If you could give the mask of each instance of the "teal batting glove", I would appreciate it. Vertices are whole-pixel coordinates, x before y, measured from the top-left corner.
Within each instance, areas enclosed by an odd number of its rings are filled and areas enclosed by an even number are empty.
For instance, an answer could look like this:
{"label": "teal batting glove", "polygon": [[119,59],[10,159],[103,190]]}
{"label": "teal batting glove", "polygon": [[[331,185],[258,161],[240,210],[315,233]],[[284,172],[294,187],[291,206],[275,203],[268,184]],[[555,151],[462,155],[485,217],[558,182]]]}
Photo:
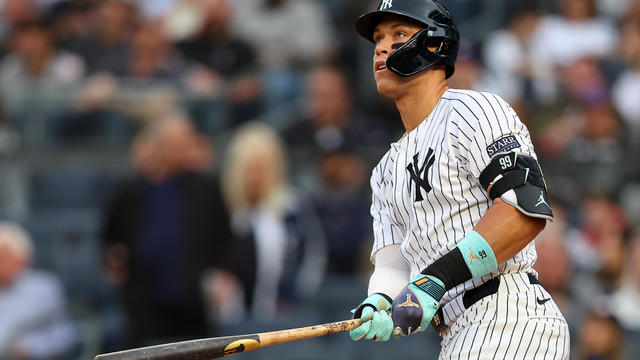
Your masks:
{"label": "teal batting glove", "polygon": [[379,293],[369,295],[356,309],[352,310],[353,314],[353,319],[360,318],[363,320],[362,324],[358,327],[350,332],[350,337],[355,341],[362,339],[381,341],[388,341],[393,331],[393,322],[389,312],[392,309],[391,298],[386,295]]}
{"label": "teal batting glove", "polygon": [[439,307],[439,303],[445,292],[444,283],[435,277],[430,275],[418,274],[400,293],[393,301],[392,313],[392,317],[395,328],[394,335],[409,335],[416,332],[424,331],[428,326]]}

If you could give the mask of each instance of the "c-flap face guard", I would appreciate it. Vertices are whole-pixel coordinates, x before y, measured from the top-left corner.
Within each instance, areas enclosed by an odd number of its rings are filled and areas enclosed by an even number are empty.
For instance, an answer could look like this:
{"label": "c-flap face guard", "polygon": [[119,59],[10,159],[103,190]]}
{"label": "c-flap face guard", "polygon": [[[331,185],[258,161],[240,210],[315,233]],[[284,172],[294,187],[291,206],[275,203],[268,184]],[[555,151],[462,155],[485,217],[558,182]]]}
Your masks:
{"label": "c-flap face guard", "polygon": [[[442,57],[439,53],[444,46],[448,46],[443,38],[433,37],[431,29],[422,29],[412,36],[407,42],[394,44],[391,48],[396,50],[388,56],[386,63],[387,68],[397,74],[404,77],[412,76],[434,65],[438,64]],[[430,51],[427,47],[439,46],[438,50],[434,52]]]}

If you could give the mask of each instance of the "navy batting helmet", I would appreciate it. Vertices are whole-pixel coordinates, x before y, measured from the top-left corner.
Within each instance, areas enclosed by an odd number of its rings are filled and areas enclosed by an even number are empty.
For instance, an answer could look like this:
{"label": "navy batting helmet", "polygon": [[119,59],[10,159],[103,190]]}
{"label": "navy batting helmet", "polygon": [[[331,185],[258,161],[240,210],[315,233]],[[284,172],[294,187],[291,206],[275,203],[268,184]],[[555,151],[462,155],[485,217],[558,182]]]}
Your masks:
{"label": "navy batting helmet", "polygon": [[[402,76],[412,76],[434,65],[444,65],[447,79],[454,73],[460,39],[457,26],[449,10],[436,0],[381,0],[376,10],[371,11],[359,17],[356,23],[356,29],[361,36],[368,40],[373,42],[373,31],[383,17],[388,14],[395,14],[407,17],[416,21],[423,25],[424,29],[418,32],[408,41],[394,51],[387,59],[387,68]],[[436,51],[430,51],[427,47],[438,47]]]}

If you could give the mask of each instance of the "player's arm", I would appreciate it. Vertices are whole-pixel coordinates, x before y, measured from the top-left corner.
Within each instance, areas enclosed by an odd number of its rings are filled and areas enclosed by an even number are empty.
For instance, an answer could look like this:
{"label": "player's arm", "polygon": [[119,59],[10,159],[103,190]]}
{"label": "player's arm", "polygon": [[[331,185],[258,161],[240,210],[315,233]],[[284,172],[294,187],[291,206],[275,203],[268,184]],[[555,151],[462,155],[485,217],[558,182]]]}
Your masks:
{"label": "player's arm", "polygon": [[495,255],[497,264],[500,264],[513,257],[531,242],[539,232],[543,230],[546,224],[546,220],[525,215],[509,204],[505,203],[502,199],[498,198],[476,225],[474,230],[482,236],[487,242]]}
{"label": "player's arm", "polygon": [[[513,151],[495,156],[480,175],[480,181],[494,203],[471,231],[458,243],[457,247],[430,265],[411,281],[393,302],[393,323],[405,335],[425,329],[439,307],[439,302],[446,291],[471,279],[479,278],[496,270],[499,264],[512,257],[521,250],[544,228],[546,219],[553,219],[546,195],[546,186],[539,165],[533,157]],[[406,306],[408,302],[420,304],[418,308]]]}
{"label": "player's arm", "polygon": [[[353,318],[362,318],[363,324],[349,333],[353,340],[367,339],[372,340],[385,341],[389,339],[393,329],[393,323],[389,313],[392,307],[393,297],[403,288],[410,276],[410,270],[408,264],[400,252],[400,242],[403,237],[400,230],[389,216],[390,211],[385,197],[390,191],[392,181],[385,181],[382,176],[388,171],[380,164],[374,170],[371,178],[372,198],[371,213],[373,221],[373,228],[374,242],[371,259],[375,266],[369,282],[368,295],[353,311]],[[388,154],[379,162],[386,165]]]}
{"label": "player's arm", "polygon": [[495,156],[480,175],[480,182],[494,202],[487,212],[476,225],[474,229],[488,242],[499,264],[508,260],[525,247],[546,225],[546,220],[554,220],[547,198],[546,184],[537,160],[530,156],[516,151],[512,151]]}
{"label": "player's arm", "polygon": [[375,253],[374,260],[375,267],[369,281],[368,297],[353,310],[353,318],[363,318],[363,324],[349,333],[353,340],[362,339],[384,341],[389,339],[393,330],[393,323],[389,313],[392,308],[392,298],[403,289],[410,275],[410,267],[400,252],[400,247],[397,243],[380,249]]}

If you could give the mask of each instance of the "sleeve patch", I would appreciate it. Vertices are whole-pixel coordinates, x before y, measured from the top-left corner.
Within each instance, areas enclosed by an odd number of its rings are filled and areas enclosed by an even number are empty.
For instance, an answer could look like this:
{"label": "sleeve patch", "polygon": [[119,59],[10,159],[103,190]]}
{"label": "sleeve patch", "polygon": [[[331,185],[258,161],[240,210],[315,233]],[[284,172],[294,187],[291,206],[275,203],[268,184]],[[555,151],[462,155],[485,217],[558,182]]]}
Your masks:
{"label": "sleeve patch", "polygon": [[496,154],[503,152],[507,152],[514,149],[522,147],[521,146],[514,134],[499,139],[490,145],[486,148],[488,155],[491,157]]}

